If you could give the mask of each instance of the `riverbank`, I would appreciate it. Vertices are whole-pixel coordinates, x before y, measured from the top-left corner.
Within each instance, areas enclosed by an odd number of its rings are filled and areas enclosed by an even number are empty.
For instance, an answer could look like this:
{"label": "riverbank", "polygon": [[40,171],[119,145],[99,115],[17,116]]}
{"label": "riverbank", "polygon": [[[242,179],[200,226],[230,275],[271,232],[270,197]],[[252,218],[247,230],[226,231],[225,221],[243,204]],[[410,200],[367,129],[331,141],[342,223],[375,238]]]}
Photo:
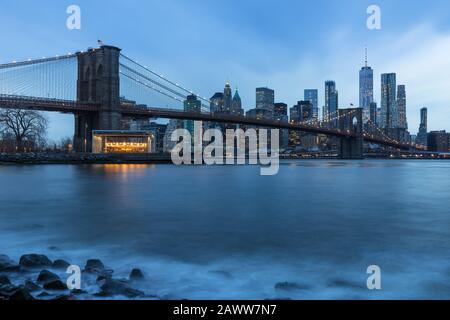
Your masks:
{"label": "riverbank", "polygon": [[[34,153],[12,154],[2,153],[0,156],[0,165],[41,165],[64,164],[172,164],[172,162],[170,154],[111,154],[69,153]],[[423,155],[419,156],[413,155],[407,156],[377,155],[368,155],[366,159],[403,160],[421,160],[450,159],[450,157],[446,156],[433,155]],[[280,155],[280,160],[339,160],[338,156],[322,156],[300,155],[291,156],[284,155]]]}
{"label": "riverbank", "polygon": [[0,156],[0,165],[15,164],[25,164],[29,165],[40,164],[158,164],[171,163],[171,159],[170,154],[91,154],[85,153],[81,154],[73,153],[36,153],[10,154],[2,153]]}
{"label": "riverbank", "polygon": [[[0,300],[82,300],[105,299],[136,299],[155,300],[160,298],[155,295],[137,289],[138,284],[145,280],[146,276],[140,269],[136,268],[131,270],[127,279],[119,279],[114,277],[114,270],[106,268],[102,261],[95,259],[88,260],[80,271],[80,289],[68,289],[67,279],[72,276],[66,272],[71,264],[64,260],[60,259],[52,261],[45,255],[33,254],[22,255],[18,264],[7,256],[0,254]],[[75,283],[69,280],[70,284]]]}

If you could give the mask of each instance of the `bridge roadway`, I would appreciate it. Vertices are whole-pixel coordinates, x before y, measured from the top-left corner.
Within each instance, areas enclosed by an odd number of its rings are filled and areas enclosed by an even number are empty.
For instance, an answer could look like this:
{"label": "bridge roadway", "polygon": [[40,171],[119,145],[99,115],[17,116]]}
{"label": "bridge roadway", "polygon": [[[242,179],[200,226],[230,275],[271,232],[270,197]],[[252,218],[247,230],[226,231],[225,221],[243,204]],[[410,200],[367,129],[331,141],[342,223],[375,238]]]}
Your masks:
{"label": "bridge roadway", "polygon": [[[357,138],[357,135],[338,129],[321,128],[312,125],[300,124],[293,124],[275,120],[248,118],[246,117],[208,113],[197,113],[178,110],[158,108],[141,108],[122,106],[122,113],[124,116],[137,117],[141,116],[148,117],[173,119],[205,121],[210,122],[239,124],[262,127],[280,129],[287,129],[296,131],[300,131],[308,133],[329,135],[342,138]],[[365,133],[363,136],[364,141],[371,143],[384,145],[405,150],[410,150],[411,146],[407,144],[405,145],[397,143],[393,141],[389,141],[375,137]]]}
{"label": "bridge roadway", "polygon": [[[245,117],[221,114],[188,112],[180,110],[161,108],[151,108],[134,106],[124,103],[121,106],[122,115],[126,117],[141,118],[159,118],[202,121],[220,123],[229,123],[280,129],[286,129],[304,132],[314,134],[321,134],[343,138],[357,138],[357,135],[338,129],[323,128],[305,124],[293,124],[274,120],[249,118]],[[8,95],[0,94],[0,108],[20,109],[24,109],[53,112],[72,113],[84,113],[99,112],[99,104],[86,102],[78,102],[71,100],[64,100],[49,98],[39,98],[26,96]],[[411,145],[403,145],[395,142],[377,138],[365,133],[362,138],[367,142],[384,145],[405,150],[411,149]]]}

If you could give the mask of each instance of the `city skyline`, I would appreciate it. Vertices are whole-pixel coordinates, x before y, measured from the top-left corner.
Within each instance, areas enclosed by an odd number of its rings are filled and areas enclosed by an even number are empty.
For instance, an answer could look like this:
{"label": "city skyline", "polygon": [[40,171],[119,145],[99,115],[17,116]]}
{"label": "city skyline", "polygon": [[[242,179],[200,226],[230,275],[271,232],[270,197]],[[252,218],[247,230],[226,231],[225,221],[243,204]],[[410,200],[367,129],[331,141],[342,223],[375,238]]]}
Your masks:
{"label": "city skyline", "polygon": [[[447,89],[450,85],[445,76],[450,68],[450,63],[446,57],[450,43],[449,24],[441,13],[422,4],[410,4],[406,1],[393,4],[380,0],[382,12],[382,30],[370,31],[365,27],[367,3],[347,1],[345,5],[315,3],[289,4],[289,8],[277,8],[268,1],[263,1],[267,6],[255,7],[252,1],[239,6],[240,10],[233,15],[227,15],[237,4],[233,1],[222,5],[223,15],[210,15],[217,10],[218,4],[207,3],[202,6],[199,13],[206,18],[210,30],[201,27],[205,22],[190,21],[182,31],[175,22],[189,16],[192,9],[186,1],[170,4],[151,1],[142,5],[142,14],[137,14],[135,6],[113,1],[107,11],[98,4],[79,1],[82,12],[82,30],[69,32],[65,27],[67,5],[48,0],[45,12],[38,3],[20,7],[20,2],[5,4],[5,10],[21,12],[13,17],[1,13],[3,27],[0,32],[5,39],[15,43],[14,47],[5,49],[0,56],[0,61],[4,62],[48,55],[62,50],[73,51],[95,46],[98,37],[108,44],[113,44],[127,49],[126,53],[138,57],[140,61],[151,63],[152,67],[207,97],[220,90],[228,78],[234,86],[238,85],[245,111],[255,107],[254,88],[266,86],[275,90],[275,102],[286,102],[290,107],[303,98],[303,89],[319,88],[319,108],[324,105],[323,83],[327,79],[335,80],[339,91],[339,107],[358,106],[358,72],[364,64],[364,48],[369,47],[369,64],[374,70],[374,100],[381,105],[380,78],[382,73],[396,72],[398,76],[398,84],[406,85],[408,122],[411,133],[415,134],[419,126],[420,108],[427,107],[429,111],[429,130],[450,129],[448,125],[450,97]],[[309,17],[294,27],[292,23],[282,22],[270,28],[262,26],[250,13],[258,17],[283,14],[288,21],[293,9],[311,12]],[[49,136],[58,138],[71,135],[74,120],[65,115],[50,115],[51,125]],[[217,39],[214,35],[229,38],[229,50],[218,50]],[[160,34],[148,38],[142,30],[154,30],[159,25],[169,26]],[[133,16],[136,21],[129,25],[122,16]],[[198,46],[205,38],[210,45]],[[442,2],[441,8],[449,7],[448,3]],[[315,21],[325,21],[319,26]],[[183,57],[178,49],[183,47]],[[136,36],[129,37],[132,30]],[[297,37],[303,39],[298,45]],[[400,10],[407,5],[408,10]],[[34,36],[30,40],[31,29]]]}

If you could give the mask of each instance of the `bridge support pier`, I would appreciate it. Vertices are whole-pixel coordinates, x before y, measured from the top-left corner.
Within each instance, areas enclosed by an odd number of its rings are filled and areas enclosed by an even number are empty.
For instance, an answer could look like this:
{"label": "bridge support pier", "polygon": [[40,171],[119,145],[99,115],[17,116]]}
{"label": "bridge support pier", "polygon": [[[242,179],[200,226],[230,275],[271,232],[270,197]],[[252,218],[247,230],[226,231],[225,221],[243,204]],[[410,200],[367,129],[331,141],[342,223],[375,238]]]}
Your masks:
{"label": "bridge support pier", "polygon": [[92,133],[93,129],[96,125],[97,121],[96,116],[91,114],[76,114],[75,117],[75,122],[74,129],[75,127],[74,140],[74,150],[77,152],[84,153],[91,152],[92,148]]}
{"label": "bridge support pier", "polygon": [[354,136],[348,137],[344,137],[340,139],[340,148],[339,157],[342,159],[363,159],[363,125],[362,108],[351,108],[349,109],[339,109],[339,127],[341,131],[347,132]]}
{"label": "bridge support pier", "polygon": [[120,107],[120,90],[119,65],[120,49],[112,46],[102,46],[98,49],[89,49],[88,52],[78,53],[78,70],[77,93],[77,101],[83,103],[96,103],[99,107],[99,112],[92,114],[79,114],[75,115],[74,148],[76,152],[92,152],[92,130],[120,130],[122,126],[122,117]]}

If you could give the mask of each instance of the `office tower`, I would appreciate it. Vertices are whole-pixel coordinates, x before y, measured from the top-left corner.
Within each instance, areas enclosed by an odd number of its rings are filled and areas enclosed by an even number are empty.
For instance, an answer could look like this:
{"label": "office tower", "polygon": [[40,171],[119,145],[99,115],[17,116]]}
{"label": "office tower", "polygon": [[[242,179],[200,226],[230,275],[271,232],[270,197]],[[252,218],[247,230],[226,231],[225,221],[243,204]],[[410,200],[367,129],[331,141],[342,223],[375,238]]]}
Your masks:
{"label": "office tower", "polygon": [[378,113],[377,103],[375,102],[371,102],[370,105],[369,109],[370,113],[370,117],[369,118],[372,123],[376,125],[378,124],[378,120],[377,111]]}
{"label": "office tower", "polygon": [[385,128],[396,128],[398,119],[396,107],[396,98],[397,100],[396,91],[396,74],[394,73],[381,74],[381,120],[380,127]]}
{"label": "office tower", "polygon": [[274,109],[274,103],[275,97],[274,90],[267,88],[257,88],[256,91],[256,109],[264,109],[272,113],[273,115]]}
{"label": "office tower", "polygon": [[189,95],[184,102],[184,111],[187,112],[196,112],[200,113],[201,111],[201,101],[199,100],[198,99],[196,95]]}
{"label": "office tower", "polygon": [[401,129],[406,129],[408,128],[406,111],[406,92],[405,85],[399,85],[397,89],[397,104],[398,120],[397,127]]}
{"label": "office tower", "polygon": [[210,112],[214,112],[213,113],[222,111],[223,104],[224,98],[224,94],[220,92],[216,92],[210,99]]}
{"label": "office tower", "polygon": [[[196,113],[200,113],[201,111],[201,101],[197,99],[197,95],[189,95],[184,102],[184,110],[185,112]],[[184,123],[184,128],[188,130],[191,134],[192,137],[194,134],[194,121],[192,120],[185,120]]]}
{"label": "office tower", "polygon": [[140,130],[150,132],[153,136],[155,140],[153,144],[155,147],[154,152],[156,152],[160,153],[164,152],[164,139],[168,125],[164,124],[160,124],[155,122],[147,122],[146,124],[141,126]]}
{"label": "office tower", "polygon": [[313,106],[310,101],[298,101],[297,105],[294,105],[290,110],[290,119],[291,123],[299,123],[309,121],[314,119],[313,110]]}
{"label": "office tower", "polygon": [[287,104],[283,103],[275,103],[274,106],[274,116],[275,120],[286,122],[288,122],[288,108]]}
{"label": "office tower", "polygon": [[172,135],[174,131],[178,129],[182,129],[184,127],[184,123],[183,120],[181,120],[171,119],[167,125],[163,141],[163,151],[167,153],[170,153],[173,149],[176,146],[177,142],[171,140]]}
{"label": "office tower", "polygon": [[223,99],[223,104],[222,111],[223,111],[228,114],[231,113],[232,109],[232,91],[230,83],[226,83],[224,90]]}
{"label": "office tower", "polygon": [[231,112],[233,115],[240,116],[244,115],[244,111],[242,108],[242,101],[239,94],[237,88],[236,90],[232,100],[232,112]]}
{"label": "office tower", "polygon": [[261,109],[253,108],[255,109],[251,109],[246,112],[246,117],[255,119],[264,120],[273,120],[273,112],[270,111],[266,109]]}
{"label": "office tower", "polygon": [[428,119],[428,115],[427,108],[423,108],[420,110],[421,120],[421,121],[418,134],[417,133],[416,144],[419,145],[424,146],[426,147],[428,143],[428,129],[427,125]]}
{"label": "office tower", "polygon": [[367,55],[367,50],[366,48],[365,65],[360,71],[359,76],[359,107],[363,108],[363,117],[365,123],[369,119],[370,111],[370,105],[373,101],[373,75],[374,73],[372,67],[368,66]]}
{"label": "office tower", "polygon": [[[274,106],[274,119],[281,122],[289,122],[288,112],[288,108],[287,104],[283,103],[275,103]],[[285,149],[288,148],[289,144],[289,130],[287,129],[281,129],[280,132],[280,145],[281,149]]]}
{"label": "office tower", "polygon": [[[336,83],[333,81],[326,81],[325,84],[325,104],[323,112],[323,120],[329,122],[331,118],[335,117],[337,113],[339,103],[338,98],[338,92],[336,89]],[[329,124],[332,125],[334,124]]]}
{"label": "office tower", "polygon": [[427,139],[427,143],[428,151],[437,152],[449,152],[449,135],[445,130],[443,131],[431,131],[428,135]]}
{"label": "office tower", "polygon": [[318,90],[316,89],[305,89],[304,92],[304,101],[310,101],[313,107],[313,115],[315,119],[318,119],[319,114],[318,101]]}
{"label": "office tower", "polygon": [[[290,111],[291,121],[292,124],[298,124],[302,123],[304,124],[313,122],[315,120],[314,115],[313,107],[312,103],[308,100],[309,101],[299,101],[296,105],[292,107]],[[290,130],[290,139],[293,145],[300,145],[304,148],[309,150],[317,146],[317,139],[314,135],[303,133],[294,130]]]}
{"label": "office tower", "polygon": [[377,113],[376,117],[377,121],[376,123],[378,127],[380,127],[381,121],[381,107],[377,106]]}
{"label": "office tower", "polygon": [[428,127],[427,128],[428,120],[428,115],[427,108],[422,108],[420,112],[421,115],[420,119],[421,117],[421,126],[423,126],[427,131]]}

